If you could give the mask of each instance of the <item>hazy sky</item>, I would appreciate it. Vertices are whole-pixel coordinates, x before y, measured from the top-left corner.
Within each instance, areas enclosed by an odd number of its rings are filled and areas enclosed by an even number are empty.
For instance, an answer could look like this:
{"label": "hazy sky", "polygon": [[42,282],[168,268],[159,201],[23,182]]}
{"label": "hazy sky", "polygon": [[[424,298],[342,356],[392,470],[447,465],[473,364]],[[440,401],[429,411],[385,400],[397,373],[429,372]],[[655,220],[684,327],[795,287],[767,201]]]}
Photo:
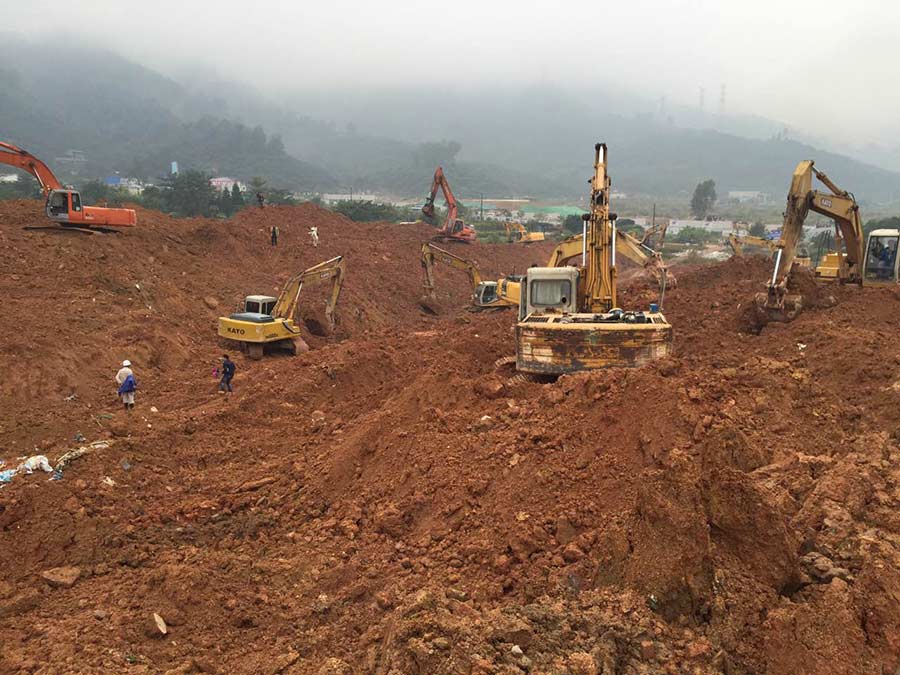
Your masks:
{"label": "hazy sky", "polygon": [[568,85],[611,81],[654,99],[664,95],[672,102],[696,105],[700,86],[706,89],[706,110],[716,111],[721,84],[727,87],[726,110],[769,116],[810,132],[861,141],[900,144],[900,76],[900,2],[889,0],[792,0],[675,0],[557,1],[454,0],[446,3],[335,0],[174,2],[0,0],[3,29],[31,35],[74,35],[171,74],[187,65],[212,66],[223,76],[251,80],[267,91],[326,86],[364,87],[381,84],[556,81]]}

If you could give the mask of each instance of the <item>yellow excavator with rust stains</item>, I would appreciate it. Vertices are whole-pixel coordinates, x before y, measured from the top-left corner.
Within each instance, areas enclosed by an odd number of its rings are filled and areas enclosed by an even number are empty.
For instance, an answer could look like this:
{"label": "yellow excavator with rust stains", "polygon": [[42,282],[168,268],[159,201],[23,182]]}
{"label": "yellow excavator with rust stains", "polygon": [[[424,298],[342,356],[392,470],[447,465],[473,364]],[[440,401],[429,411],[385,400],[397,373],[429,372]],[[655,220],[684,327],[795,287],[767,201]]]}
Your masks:
{"label": "yellow excavator with rust stains", "polygon": [[472,287],[472,310],[502,309],[519,306],[519,290],[521,277],[512,275],[495,281],[483,281],[478,265],[473,261],[467,260],[435,245],[434,243],[427,242],[422,245],[421,254],[421,262],[424,273],[424,295],[419,305],[432,313],[436,312],[435,297],[434,263],[440,263],[465,272]]}
{"label": "yellow excavator with rust stains", "polygon": [[599,142],[595,146],[594,173],[591,183],[591,212],[582,216],[585,223],[581,246],[581,266],[529,268],[522,288],[516,334],[516,367],[518,371],[533,374],[557,375],[579,371],[611,367],[636,367],[669,355],[672,345],[672,328],[656,303],[647,310],[624,310],[617,305],[617,257],[619,250],[615,213],[610,213],[609,202],[611,183],[607,170],[607,145]]}
{"label": "yellow excavator with rust stains", "polygon": [[325,307],[325,316],[328,323],[328,330],[333,330],[335,325],[335,310],[341,291],[345,270],[343,256],[338,256],[293,275],[283,286],[278,297],[259,295],[250,295],[245,298],[240,311],[218,319],[218,336],[238,342],[241,351],[246,351],[250,359],[261,359],[266,349],[285,350],[292,354],[308,351],[309,347],[303,338],[301,329],[295,322],[294,317],[298,306],[301,290],[305,287],[326,282],[331,282],[331,289]]}

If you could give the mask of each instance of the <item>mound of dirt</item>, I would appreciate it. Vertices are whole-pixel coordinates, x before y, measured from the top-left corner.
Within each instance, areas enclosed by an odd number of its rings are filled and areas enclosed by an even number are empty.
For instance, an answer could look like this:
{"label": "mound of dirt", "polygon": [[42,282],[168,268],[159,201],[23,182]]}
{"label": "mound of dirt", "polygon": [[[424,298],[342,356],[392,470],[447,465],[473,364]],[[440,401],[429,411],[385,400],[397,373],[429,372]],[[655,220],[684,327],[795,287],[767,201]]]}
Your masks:
{"label": "mound of dirt", "polygon": [[[679,271],[679,286],[667,293],[665,312],[675,329],[676,356],[643,369],[579,373],[544,384],[508,376],[494,365],[513,352],[514,313],[469,314],[465,277],[438,269],[445,310],[436,316],[422,313],[418,249],[433,231],[426,227],[355,223],[310,205],[247,210],[231,221],[179,221],[142,210],[139,229],[105,238],[23,233],[18,227],[41,219],[36,203],[0,203],[4,291],[25,308],[13,339],[1,345],[9,373],[0,391],[0,447],[8,467],[37,447],[53,464],[78,434],[112,442],[72,461],[58,480],[18,474],[0,490],[0,665],[9,672],[434,673],[616,673],[620,672],[847,673],[892,672],[900,666],[900,445],[900,359],[892,345],[899,299],[891,289],[832,288],[838,304],[749,336],[736,329],[741,302],[764,284],[769,264],[749,258]],[[249,292],[273,292],[288,274],[339,253],[349,262],[336,335],[309,337],[314,349],[293,358],[238,359],[235,395],[218,397],[210,370],[222,348],[215,340],[215,318]],[[532,247],[473,245],[456,249],[492,273],[519,271],[549,256],[550,243]],[[118,360],[133,359],[140,387],[135,411],[119,410],[111,382]],[[626,308],[654,300],[644,287],[623,289]],[[41,573],[66,567],[66,585],[51,585]],[[313,250],[304,230],[316,224],[323,244]],[[278,248],[268,246],[267,227],[282,229]]]}

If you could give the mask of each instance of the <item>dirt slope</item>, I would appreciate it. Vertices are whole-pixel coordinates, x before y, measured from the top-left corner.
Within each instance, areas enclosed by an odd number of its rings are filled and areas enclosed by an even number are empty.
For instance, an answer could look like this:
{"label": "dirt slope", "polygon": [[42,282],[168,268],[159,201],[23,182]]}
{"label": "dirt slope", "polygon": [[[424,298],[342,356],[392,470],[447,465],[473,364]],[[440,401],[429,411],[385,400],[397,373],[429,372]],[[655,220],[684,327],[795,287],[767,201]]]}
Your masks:
{"label": "dirt slope", "polygon": [[[445,313],[425,317],[415,304],[422,288],[416,253],[429,228],[357,224],[311,206],[247,211],[231,222],[179,221],[141,211],[139,229],[116,237],[28,234],[18,228],[41,218],[35,203],[0,204],[2,291],[26,310],[2,349],[7,375],[0,391],[0,456],[10,464],[37,445],[54,461],[79,433],[113,444],[74,461],[59,481],[20,475],[0,490],[0,670],[13,672],[426,673],[881,673],[900,668],[900,504],[897,436],[900,357],[894,338],[899,299],[892,290],[832,288],[837,304],[749,336],[737,330],[741,307],[766,277],[767,263],[749,258],[681,272],[665,309],[676,330],[676,357],[639,371],[614,370],[564,377],[549,385],[517,380],[493,362],[513,352],[511,313],[472,314],[463,310],[468,290],[459,274],[440,273]],[[252,363],[239,358],[234,398],[216,396],[210,370],[218,353],[213,320],[249,291],[273,292],[287,273],[339,253],[348,256],[348,274],[336,336],[315,338],[309,354]],[[550,244],[532,248],[476,245],[462,249],[492,272],[521,271],[549,254]],[[141,388],[133,415],[116,406],[111,378],[121,357],[135,360]],[[39,574],[64,566],[79,568],[72,587],[51,587]],[[265,230],[274,221],[282,230],[282,246],[270,251]],[[630,287],[626,307],[651,301],[650,292]],[[324,244],[313,252],[303,232],[316,223]],[[154,632],[154,612],[168,623],[168,636]]]}

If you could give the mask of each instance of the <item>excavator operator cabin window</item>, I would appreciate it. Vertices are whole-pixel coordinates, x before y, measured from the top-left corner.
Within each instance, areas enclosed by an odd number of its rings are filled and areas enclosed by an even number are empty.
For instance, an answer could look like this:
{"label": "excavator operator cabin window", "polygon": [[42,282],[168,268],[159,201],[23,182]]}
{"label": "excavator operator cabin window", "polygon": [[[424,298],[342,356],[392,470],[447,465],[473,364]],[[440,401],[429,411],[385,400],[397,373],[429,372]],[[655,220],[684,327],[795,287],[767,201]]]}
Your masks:
{"label": "excavator operator cabin window", "polygon": [[80,195],[79,193],[72,193],[71,195],[72,211],[76,212],[81,210],[81,206]]}
{"label": "excavator operator cabin window", "polygon": [[568,300],[571,296],[571,282],[567,279],[539,279],[531,282],[529,296],[530,303],[535,306],[555,306],[568,304]]}
{"label": "excavator operator cabin window", "polygon": [[52,213],[56,214],[67,213],[68,211],[68,195],[64,192],[53,192],[50,198],[50,208]]}
{"label": "excavator operator cabin window", "polygon": [[865,278],[872,280],[889,280],[893,278],[894,263],[896,259],[898,243],[898,238],[893,236],[881,237],[870,236],[866,259]]}

